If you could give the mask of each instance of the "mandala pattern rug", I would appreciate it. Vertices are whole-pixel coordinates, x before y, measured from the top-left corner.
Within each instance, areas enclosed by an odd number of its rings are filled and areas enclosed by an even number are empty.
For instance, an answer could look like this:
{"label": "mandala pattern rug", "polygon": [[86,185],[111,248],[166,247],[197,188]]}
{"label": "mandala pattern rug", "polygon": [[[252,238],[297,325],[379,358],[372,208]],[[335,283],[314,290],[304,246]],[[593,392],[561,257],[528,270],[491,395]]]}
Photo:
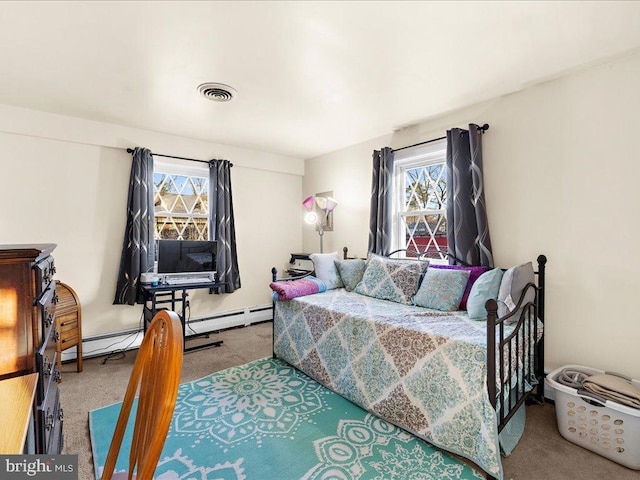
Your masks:
{"label": "mandala pattern rug", "polygon": [[[181,385],[172,423],[154,478],[160,480],[236,480],[341,479],[348,480],[381,479],[443,480],[484,478],[481,473],[448,454],[438,450],[389,423],[369,414],[280,360],[268,358],[218,372],[204,378]],[[89,422],[96,479],[100,479],[121,405],[120,403],[89,412]],[[132,418],[116,466],[116,471],[126,471],[133,424]]]}

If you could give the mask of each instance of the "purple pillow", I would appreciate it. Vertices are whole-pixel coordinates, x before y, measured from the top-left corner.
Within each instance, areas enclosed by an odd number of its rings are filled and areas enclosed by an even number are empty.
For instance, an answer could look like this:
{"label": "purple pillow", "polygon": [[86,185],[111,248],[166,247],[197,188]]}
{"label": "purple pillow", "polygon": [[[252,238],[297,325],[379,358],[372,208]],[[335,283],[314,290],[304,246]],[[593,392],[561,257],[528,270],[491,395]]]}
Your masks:
{"label": "purple pillow", "polygon": [[476,280],[485,272],[489,270],[489,268],[485,266],[474,266],[470,267],[454,265],[448,265],[430,264],[429,268],[445,269],[460,270],[465,270],[469,271],[469,277],[467,283],[459,308],[461,310],[467,310],[467,301],[472,287]]}

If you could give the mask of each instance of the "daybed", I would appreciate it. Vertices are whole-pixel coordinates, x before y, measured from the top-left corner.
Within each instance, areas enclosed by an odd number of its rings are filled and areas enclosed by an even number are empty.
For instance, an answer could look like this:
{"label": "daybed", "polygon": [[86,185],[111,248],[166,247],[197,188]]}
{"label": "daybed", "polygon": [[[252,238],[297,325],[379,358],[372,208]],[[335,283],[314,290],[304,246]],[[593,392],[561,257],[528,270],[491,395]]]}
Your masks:
{"label": "daybed", "polygon": [[[542,254],[538,259],[537,282],[528,282],[515,299],[509,297],[506,308],[502,301],[502,317],[498,319],[498,303],[492,298],[486,302],[487,321],[472,320],[465,311],[444,311],[372,297],[362,285],[367,275],[352,292],[344,288],[327,289],[324,293],[299,296],[304,289],[285,301],[274,299],[274,333],[273,354],[370,412],[444,449],[468,458],[493,477],[502,478],[499,441],[499,434],[514,416],[522,418],[525,400],[536,383],[535,398],[543,401],[543,364],[544,274],[546,259]],[[433,268],[433,264],[423,272],[425,283]],[[273,269],[274,290],[278,286],[277,271]],[[366,268],[373,268],[369,258]]]}

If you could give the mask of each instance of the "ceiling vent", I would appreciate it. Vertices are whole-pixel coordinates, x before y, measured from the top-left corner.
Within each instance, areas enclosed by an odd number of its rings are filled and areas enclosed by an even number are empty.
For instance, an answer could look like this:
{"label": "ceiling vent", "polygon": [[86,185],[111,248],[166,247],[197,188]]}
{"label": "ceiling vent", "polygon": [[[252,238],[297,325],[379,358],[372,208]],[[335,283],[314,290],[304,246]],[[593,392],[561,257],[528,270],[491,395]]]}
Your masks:
{"label": "ceiling vent", "polygon": [[226,102],[230,101],[238,96],[238,92],[233,88],[225,84],[208,82],[209,83],[204,83],[198,86],[198,92],[204,97],[209,100],[219,102]]}

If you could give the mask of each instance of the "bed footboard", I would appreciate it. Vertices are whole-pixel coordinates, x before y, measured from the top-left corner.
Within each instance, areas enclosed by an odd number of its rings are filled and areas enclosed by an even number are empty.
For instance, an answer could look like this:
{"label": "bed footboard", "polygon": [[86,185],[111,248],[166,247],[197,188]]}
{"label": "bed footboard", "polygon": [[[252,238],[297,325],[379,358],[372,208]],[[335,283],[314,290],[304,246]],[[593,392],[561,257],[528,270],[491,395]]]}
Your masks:
{"label": "bed footboard", "polygon": [[[544,328],[541,332],[538,327],[538,320],[544,325],[544,308],[545,268],[547,258],[541,254],[537,259],[538,264],[537,277],[537,285],[530,283],[525,287],[513,311],[499,319],[497,301],[491,299],[485,304],[488,315],[487,324],[487,384],[490,401],[496,410],[498,425],[498,433],[502,430],[521,405],[532,395],[537,403],[544,403]],[[515,329],[505,337],[505,325],[517,322]],[[530,291],[535,293],[533,301],[524,301]],[[536,381],[535,395],[529,387],[532,379]],[[496,364],[496,354],[501,360]]]}

